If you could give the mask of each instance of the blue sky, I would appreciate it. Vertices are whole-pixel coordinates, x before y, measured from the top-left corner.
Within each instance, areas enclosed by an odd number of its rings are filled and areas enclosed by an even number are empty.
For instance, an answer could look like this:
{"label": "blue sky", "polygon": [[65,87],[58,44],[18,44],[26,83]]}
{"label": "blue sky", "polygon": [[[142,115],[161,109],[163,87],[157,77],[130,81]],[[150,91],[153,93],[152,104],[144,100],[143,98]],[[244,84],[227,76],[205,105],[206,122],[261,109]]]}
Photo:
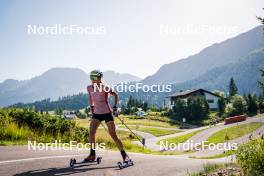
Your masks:
{"label": "blue sky", "polygon": [[[78,67],[88,72],[92,69],[98,68],[102,70],[113,70],[123,73],[130,73],[139,76],[143,78],[156,72],[161,65],[172,62],[196,53],[202,49],[214,43],[222,41],[251,29],[259,24],[254,17],[257,15],[263,15],[262,8],[264,4],[262,0],[217,0],[136,0],[71,0],[58,0],[54,1],[50,0],[19,0],[15,1],[9,0],[2,0],[0,3],[0,60],[1,64],[0,77],[0,81],[10,78],[22,80],[36,76],[53,67]],[[106,31],[105,35],[90,35],[86,36],[78,35],[27,35],[27,25],[50,26],[55,24],[87,26],[96,26],[100,25],[104,26]],[[160,25],[166,25],[173,29],[190,25],[196,27],[204,25],[215,28],[237,29],[230,33],[211,33],[207,31],[203,31],[196,33],[176,33],[160,34]]]}

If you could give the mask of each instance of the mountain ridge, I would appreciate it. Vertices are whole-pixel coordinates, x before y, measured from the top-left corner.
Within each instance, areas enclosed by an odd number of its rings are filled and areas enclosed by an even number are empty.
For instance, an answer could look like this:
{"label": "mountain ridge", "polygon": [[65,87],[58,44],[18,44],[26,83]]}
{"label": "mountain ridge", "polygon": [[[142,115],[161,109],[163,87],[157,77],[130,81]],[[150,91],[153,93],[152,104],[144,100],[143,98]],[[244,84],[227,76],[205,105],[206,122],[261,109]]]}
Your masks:
{"label": "mountain ridge", "polygon": [[145,78],[142,82],[148,84],[167,84],[184,82],[193,79],[197,76],[199,76],[216,67],[224,65],[229,63],[236,62],[238,58],[240,58],[253,50],[260,48],[264,46],[263,33],[263,24],[248,31],[238,35],[236,37],[228,39],[220,43],[216,43],[210,46],[205,48],[198,53],[190,56],[186,58],[178,60],[174,62],[161,66],[158,71],[154,74]]}
{"label": "mountain ridge", "polygon": [[[26,103],[31,102],[38,100],[49,98],[53,100],[63,96],[71,95],[86,91],[86,86],[90,82],[88,74],[82,70],[78,68],[62,67],[55,67],[57,68],[52,68],[46,71],[42,74],[34,77],[28,80],[19,81],[12,79],[8,79],[1,83],[0,84],[0,106],[5,106],[20,102]],[[128,74],[124,74],[111,71],[106,71],[112,75],[107,75],[104,79],[110,84],[114,84],[125,81],[128,82],[133,81],[137,81],[141,78]]]}

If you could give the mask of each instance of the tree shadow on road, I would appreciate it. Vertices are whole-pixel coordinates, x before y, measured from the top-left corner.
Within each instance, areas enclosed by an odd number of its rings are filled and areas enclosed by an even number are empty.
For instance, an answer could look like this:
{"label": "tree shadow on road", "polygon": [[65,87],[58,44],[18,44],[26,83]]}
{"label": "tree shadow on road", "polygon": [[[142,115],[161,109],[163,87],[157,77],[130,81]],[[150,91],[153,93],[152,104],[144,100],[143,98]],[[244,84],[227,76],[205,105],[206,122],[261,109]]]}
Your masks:
{"label": "tree shadow on road", "polygon": [[[29,171],[21,173],[16,174],[13,176],[45,176],[49,175],[53,176],[57,175],[56,176],[60,175],[61,176],[69,175],[73,174],[80,173],[88,172],[94,170],[100,170],[107,169],[116,168],[116,170],[119,170],[118,166],[99,167],[93,167],[94,164],[85,164],[87,165],[83,165],[77,166],[73,168],[69,167],[59,168],[54,168],[42,169]],[[87,166],[92,166],[90,167],[85,167]]]}

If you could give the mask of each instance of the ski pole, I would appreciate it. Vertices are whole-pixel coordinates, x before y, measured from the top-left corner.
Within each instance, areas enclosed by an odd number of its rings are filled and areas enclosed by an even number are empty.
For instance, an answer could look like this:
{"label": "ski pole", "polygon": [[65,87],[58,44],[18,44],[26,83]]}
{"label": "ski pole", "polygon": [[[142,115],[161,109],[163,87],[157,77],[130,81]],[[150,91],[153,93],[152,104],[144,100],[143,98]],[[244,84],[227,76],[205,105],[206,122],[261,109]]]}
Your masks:
{"label": "ski pole", "polygon": [[[115,115],[115,117],[117,117],[126,128],[134,135],[143,146],[144,147],[145,146],[145,142],[142,142],[140,138],[126,125],[120,117],[117,116],[119,115]],[[145,141],[144,137],[143,140]]]}

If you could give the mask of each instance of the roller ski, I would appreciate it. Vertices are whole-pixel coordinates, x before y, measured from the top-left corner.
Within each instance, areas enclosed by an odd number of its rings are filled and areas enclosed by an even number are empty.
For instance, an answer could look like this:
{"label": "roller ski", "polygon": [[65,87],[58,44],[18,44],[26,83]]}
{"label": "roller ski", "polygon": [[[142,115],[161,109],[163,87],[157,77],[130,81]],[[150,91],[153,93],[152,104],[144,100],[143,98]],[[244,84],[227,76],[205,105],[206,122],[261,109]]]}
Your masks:
{"label": "roller ski", "polygon": [[95,163],[100,164],[102,159],[102,157],[97,157],[93,159],[91,159],[88,157],[86,158],[82,161],[81,162],[77,162],[75,158],[70,159],[70,165],[69,163],[70,167],[74,168],[73,167],[76,165],[80,165],[86,163]]}
{"label": "roller ski", "polygon": [[122,162],[119,162],[117,163],[119,168],[121,169],[129,167],[134,165],[133,161],[130,159],[127,160]]}
{"label": "roller ski", "polygon": [[129,158],[125,151],[121,151],[122,159],[123,157],[123,162],[118,162],[117,164],[120,169],[126,168],[134,165],[133,161]]}

